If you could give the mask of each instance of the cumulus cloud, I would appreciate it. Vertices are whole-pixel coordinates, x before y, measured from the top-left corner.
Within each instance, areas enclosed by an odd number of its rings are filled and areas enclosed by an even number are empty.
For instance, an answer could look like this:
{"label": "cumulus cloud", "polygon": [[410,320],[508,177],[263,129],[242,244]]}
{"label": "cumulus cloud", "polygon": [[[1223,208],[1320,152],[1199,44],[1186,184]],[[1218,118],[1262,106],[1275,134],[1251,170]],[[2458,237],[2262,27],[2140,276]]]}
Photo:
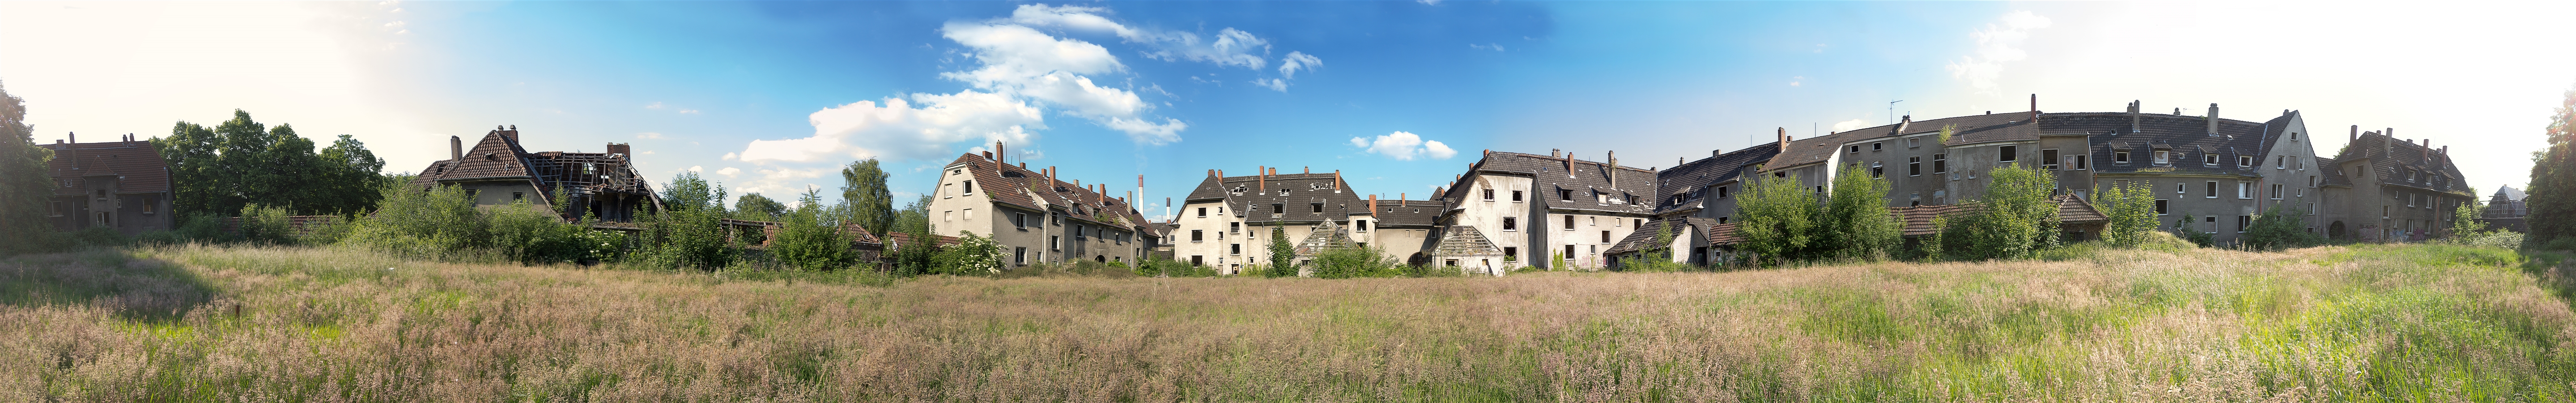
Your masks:
{"label": "cumulus cloud", "polygon": [[1874,126],[1862,119],[1852,119],[1850,120],[1838,122],[1831,126],[1831,129],[1837,132],[1846,131]]}
{"label": "cumulus cloud", "polygon": [[1320,58],[1300,52],[1293,51],[1283,58],[1279,71],[1284,78],[1294,78],[1295,73],[1301,69],[1311,71],[1322,64]]}
{"label": "cumulus cloud", "polygon": [[717,171],[717,173],[729,177],[737,176],[741,171],[740,169],[732,167],[725,167]]}
{"label": "cumulus cloud", "polygon": [[1387,135],[1381,135],[1374,138],[1354,137],[1350,141],[1353,146],[1362,148],[1365,152],[1379,154],[1398,160],[1412,160],[1418,157],[1426,157],[1430,159],[1447,159],[1456,155],[1456,151],[1438,141],[1427,141],[1415,134],[1398,130]]}
{"label": "cumulus cloud", "polygon": [[[1220,29],[1212,35],[1204,36],[1197,32],[1143,28],[1120,23],[1104,16],[1110,11],[1106,8],[1065,5],[1028,4],[1017,7],[1010,17],[995,19],[990,23],[1057,29],[1069,32],[1113,35],[1126,42],[1151,48],[1138,52],[1146,58],[1165,61],[1191,61],[1259,70],[1269,66],[1267,56],[1273,47],[1269,41],[1249,32],[1229,27]],[[1284,91],[1286,79],[1292,79],[1298,70],[1310,71],[1321,64],[1320,58],[1294,51],[1280,60],[1281,79],[1267,79],[1256,82],[1266,87]]]}
{"label": "cumulus cloud", "polygon": [[1965,56],[1947,66],[1954,78],[1965,82],[1980,93],[1992,94],[1997,92],[1996,81],[2007,63],[2026,59],[2029,55],[2018,46],[2029,37],[2031,31],[2048,27],[2052,20],[2025,10],[2008,13],[1972,34],[1978,44],[1973,54]]}
{"label": "cumulus cloud", "polygon": [[754,162],[811,162],[834,156],[846,156],[850,158],[923,159],[943,157],[951,143],[968,140],[1001,140],[1018,144],[1029,139],[1028,129],[1045,128],[1041,110],[1009,95],[969,90],[953,94],[911,94],[910,99],[886,98],[883,102],[863,101],[822,110],[809,115],[809,122],[816,130],[812,137],[783,140],[754,140],[739,156],[739,160]]}
{"label": "cumulus cloud", "polygon": [[[984,66],[970,71],[942,73],[942,77],[965,82],[977,88],[1005,96],[1026,98],[1062,107],[1068,112],[1125,133],[1142,144],[1162,144],[1178,140],[1177,132],[1186,125],[1154,125],[1142,115],[1153,107],[1132,91],[1098,85],[1088,75],[1117,72],[1126,68],[1103,47],[1080,40],[1054,37],[1023,25],[957,22],[943,25],[942,35],[970,48],[973,57]],[[1006,21],[1028,20],[1078,27],[1090,27],[1113,23],[1092,14],[1056,12],[1001,20]],[[1096,10],[1069,6],[1045,8],[1045,10]]]}
{"label": "cumulus cloud", "polygon": [[758,169],[756,175],[746,181],[743,185],[735,188],[741,193],[764,193],[768,191],[779,191],[781,196],[772,198],[785,203],[793,202],[796,195],[813,185],[806,183],[829,174],[838,174],[837,168],[801,169],[778,168]]}

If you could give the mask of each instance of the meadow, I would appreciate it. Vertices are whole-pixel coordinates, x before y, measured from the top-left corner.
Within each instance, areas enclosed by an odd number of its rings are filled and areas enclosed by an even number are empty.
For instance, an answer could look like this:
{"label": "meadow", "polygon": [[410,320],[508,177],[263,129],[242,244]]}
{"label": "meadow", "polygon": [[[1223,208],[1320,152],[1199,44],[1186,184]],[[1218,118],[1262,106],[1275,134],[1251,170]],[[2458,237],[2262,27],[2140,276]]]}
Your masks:
{"label": "meadow", "polygon": [[1328,401],[2018,402],[2023,401],[2576,401],[2576,315],[2553,287],[2555,259],[2499,249],[2441,245],[2311,247],[2284,252],[2100,250],[2054,261],[1816,266],[1717,273],[1521,273],[1506,277],[1364,278],[917,277],[880,285],[805,279],[757,279],[683,271],[421,262],[330,248],[175,246],[22,256],[0,260],[0,402],[1030,401],[1035,402]]}

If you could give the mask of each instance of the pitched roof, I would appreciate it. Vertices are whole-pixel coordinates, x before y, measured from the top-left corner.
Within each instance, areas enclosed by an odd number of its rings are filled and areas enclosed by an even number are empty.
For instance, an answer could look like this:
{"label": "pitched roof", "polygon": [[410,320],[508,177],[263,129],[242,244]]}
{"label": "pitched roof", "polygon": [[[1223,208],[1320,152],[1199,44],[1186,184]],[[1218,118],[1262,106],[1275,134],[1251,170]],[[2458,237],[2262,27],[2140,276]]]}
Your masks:
{"label": "pitched roof", "polygon": [[1435,225],[1438,217],[1446,207],[1445,203],[1439,201],[1423,200],[1382,200],[1377,201],[1378,211],[1372,216],[1376,220],[1375,227],[1420,227],[1427,228]]}
{"label": "pitched roof", "polygon": [[[1711,245],[1734,244],[1733,224],[1719,224],[1713,219],[1694,217],[1686,217],[1679,220],[1686,224],[1672,233],[1676,240],[1686,236],[1698,236],[1707,239]],[[1604,252],[1614,254],[1650,249],[1663,227],[1675,220],[1659,219],[1645,223]],[[1720,238],[1728,239],[1725,243],[1717,243]]]}
{"label": "pitched roof", "polygon": [[[2467,184],[2449,155],[2411,140],[2394,139],[2382,132],[2365,132],[2353,140],[2335,159],[2339,161],[2350,161],[2356,159],[2369,159],[2373,177],[2378,178],[2378,185],[2406,187],[2473,197],[2476,191]],[[2408,172],[2423,173],[2426,180],[2417,181]]]}
{"label": "pitched roof", "polygon": [[[171,185],[167,162],[158,153],[158,148],[145,141],[120,141],[116,142],[46,144],[41,146],[54,151],[55,156],[48,164],[47,175],[58,180],[69,180],[98,175],[113,175],[118,177],[116,186],[119,193],[167,192]],[[53,193],[57,195],[81,195],[87,191],[85,187],[70,187],[56,186]]]}
{"label": "pitched roof", "polygon": [[[2258,175],[2260,166],[2240,166],[2236,160],[2238,156],[2262,157],[2268,141],[2264,141],[2269,124],[2219,118],[2219,135],[2208,134],[2207,120],[2203,117],[2143,113],[2135,115],[2136,132],[2131,132],[2133,116],[2124,112],[2085,112],[2081,113],[2048,113],[2042,115],[2042,126],[2052,134],[2084,134],[2092,136],[2095,174],[2142,172],[2168,172],[2249,176]],[[2169,150],[2184,154],[2174,156],[2169,164],[2159,165],[2152,162],[2153,150]],[[2114,163],[2113,151],[2131,151],[2131,162],[2126,164]],[[2201,153],[2216,153],[2221,155],[2218,166],[2207,166]]]}
{"label": "pitched roof", "polygon": [[1132,205],[1091,188],[1048,177],[1020,166],[1002,164],[994,160],[971,153],[961,155],[948,166],[972,166],[970,170],[981,184],[983,196],[994,203],[1035,211],[1061,211],[1076,220],[1140,231],[1150,223]]}
{"label": "pitched roof", "polygon": [[2351,187],[2353,184],[2338,164],[2340,161],[2333,158],[2319,157],[2316,166],[2321,167],[2333,167],[2337,169],[2322,169],[2322,177],[2318,186],[2322,187],[2329,186],[2334,186]]}
{"label": "pitched roof", "polygon": [[1698,203],[1686,203],[1707,196],[1687,197],[1692,193],[1708,187],[1735,180],[1745,171],[1747,166],[1760,164],[1772,158],[1779,150],[1778,143],[1774,142],[1689,162],[1657,173],[1657,188],[1660,192],[1654,204],[1658,214],[1697,208]]}
{"label": "pitched roof", "polygon": [[2038,126],[2033,124],[2028,112],[2009,112],[1962,116],[1919,121],[1905,120],[1898,123],[1851,130],[1805,139],[1793,139],[1788,150],[1767,161],[1766,166],[1773,169],[1794,167],[1823,162],[1829,158],[1846,143],[1884,137],[1899,137],[1938,132],[1944,128],[1955,127],[1947,144],[1953,145],[2036,139],[2041,132]]}
{"label": "pitched roof", "polygon": [[2503,198],[2507,200],[2518,201],[2525,199],[2528,196],[2522,191],[2507,185],[2499,188],[2494,197]]}
{"label": "pitched roof", "polygon": [[517,142],[518,134],[517,130],[493,130],[469,148],[462,159],[448,159],[435,162],[419,173],[411,183],[416,186],[427,187],[443,181],[491,179],[498,180],[535,177],[526,158],[529,153]]}
{"label": "pitched roof", "polygon": [[2085,200],[2071,195],[2060,195],[2055,197],[2059,207],[2058,216],[2059,223],[2084,223],[2107,222],[2107,216]]}
{"label": "pitched roof", "polygon": [[[1228,208],[1227,213],[1251,222],[1315,223],[1330,220],[1347,220],[1350,214],[1367,212],[1367,203],[1334,173],[1301,173],[1265,176],[1207,177],[1192,192],[1187,202],[1222,201]],[[1322,212],[1315,212],[1312,203],[1324,203]],[[1274,207],[1279,213],[1271,213]]]}
{"label": "pitched roof", "polygon": [[[1655,171],[1625,166],[1607,169],[1608,164],[1571,158],[1507,152],[1487,152],[1483,158],[1472,165],[1471,174],[1504,174],[1532,177],[1536,199],[1553,209],[1639,214],[1652,213],[1657,188]],[[1441,197],[1447,200],[1464,200],[1469,187],[1453,182]],[[1552,197],[1559,189],[1574,190],[1575,200],[1568,202]],[[1592,192],[1603,192],[1610,198],[1607,202],[1596,203],[1589,199]]]}

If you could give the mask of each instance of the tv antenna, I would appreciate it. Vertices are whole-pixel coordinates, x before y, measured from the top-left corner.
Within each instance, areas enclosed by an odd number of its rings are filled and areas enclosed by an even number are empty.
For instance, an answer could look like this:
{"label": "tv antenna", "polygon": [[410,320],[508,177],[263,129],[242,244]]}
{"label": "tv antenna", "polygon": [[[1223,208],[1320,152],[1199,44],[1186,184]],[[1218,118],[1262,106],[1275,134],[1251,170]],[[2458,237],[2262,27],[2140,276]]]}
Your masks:
{"label": "tv antenna", "polygon": [[1902,100],[1896,100],[1888,102],[1889,120],[1889,124],[1895,124],[1896,116],[1893,111],[1893,106],[1897,103],[1902,102]]}

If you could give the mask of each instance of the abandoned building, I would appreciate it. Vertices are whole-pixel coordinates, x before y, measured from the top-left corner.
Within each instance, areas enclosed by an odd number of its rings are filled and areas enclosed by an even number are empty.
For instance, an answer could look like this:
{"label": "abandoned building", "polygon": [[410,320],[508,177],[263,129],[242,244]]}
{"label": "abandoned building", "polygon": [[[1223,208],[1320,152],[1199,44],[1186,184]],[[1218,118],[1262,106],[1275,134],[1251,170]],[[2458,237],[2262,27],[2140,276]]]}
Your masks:
{"label": "abandoned building", "polygon": [[1464,271],[1499,274],[1524,266],[1550,269],[1607,267],[1609,249],[1655,217],[1658,171],[1619,165],[1614,151],[1599,162],[1576,159],[1572,153],[1559,150],[1547,155],[1487,151],[1452,183],[1438,190],[1438,200],[1446,204],[1431,240],[1435,264],[1460,267]]}
{"label": "abandoned building", "polygon": [[521,201],[539,205],[553,205],[558,192],[567,199],[569,208],[559,212],[567,221],[593,215],[604,222],[632,222],[636,217],[660,211],[663,205],[648,181],[634,169],[628,143],[608,143],[604,152],[592,153],[551,151],[530,153],[522,145],[519,131],[513,126],[495,128],[469,148],[459,137],[451,136],[451,158],[433,163],[421,171],[411,184],[424,190],[437,186],[458,186],[467,191],[478,205],[506,205]]}
{"label": "abandoned building", "polygon": [[134,236],[146,231],[175,229],[175,220],[170,212],[173,188],[168,164],[152,144],[128,135],[115,142],[78,143],[76,134],[69,134],[67,139],[43,146],[54,153],[46,174],[55,185],[48,207],[53,226],[59,230],[70,231],[101,227],[114,229],[123,235]]}
{"label": "abandoned building", "polygon": [[[1005,267],[1015,268],[1035,264],[1088,260],[1100,263],[1135,264],[1157,243],[1150,224],[1131,204],[1132,192],[1126,197],[1110,197],[1107,184],[1082,185],[1079,181],[1062,181],[1052,166],[1040,171],[1006,164],[1000,152],[966,153],[942,168],[929,208],[932,227],[942,233],[965,232],[990,237],[1003,248]],[[993,150],[1004,150],[998,141]]]}
{"label": "abandoned building", "polygon": [[2521,190],[2508,186],[2501,186],[2489,200],[2483,209],[2478,220],[2484,223],[2487,230],[2498,230],[2516,232],[2528,232],[2528,225],[2525,221],[2530,212],[2526,194]]}
{"label": "abandoned building", "polygon": [[1247,266],[1269,262],[1270,229],[1277,226],[1296,249],[1296,261],[1301,265],[1324,249],[1350,247],[1380,249],[1388,258],[1417,263],[1426,261],[1432,219],[1440,210],[1438,202],[1410,200],[1403,194],[1385,200],[1374,194],[1364,196],[1344,182],[1340,172],[1318,173],[1306,168],[1296,173],[1279,173],[1275,167],[1255,167],[1255,175],[1225,176],[1222,170],[1211,170],[1186,198],[1170,232],[1173,260],[1216,268],[1220,273],[1235,274]]}

